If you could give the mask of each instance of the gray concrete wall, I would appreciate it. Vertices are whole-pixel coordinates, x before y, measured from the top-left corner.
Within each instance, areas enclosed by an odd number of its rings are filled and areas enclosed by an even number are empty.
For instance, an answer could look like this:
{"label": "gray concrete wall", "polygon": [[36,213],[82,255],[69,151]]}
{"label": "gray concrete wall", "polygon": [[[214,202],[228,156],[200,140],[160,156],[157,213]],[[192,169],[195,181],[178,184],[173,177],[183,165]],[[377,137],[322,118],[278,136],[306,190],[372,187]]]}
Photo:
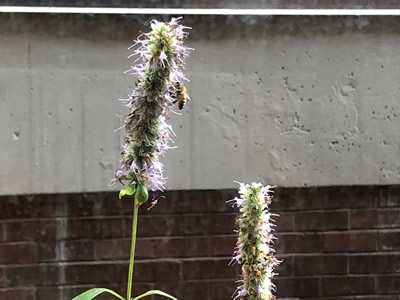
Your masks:
{"label": "gray concrete wall", "polygon": [[[400,180],[399,140],[400,118],[399,88],[400,68],[400,18],[306,17],[188,17],[184,21],[193,28],[188,44],[197,49],[188,61],[187,74],[191,81],[187,85],[192,100],[180,116],[172,115],[172,123],[178,136],[175,140],[178,149],[169,151],[165,160],[169,189],[214,188],[235,188],[233,180],[248,181],[253,180],[283,186],[399,184]],[[131,42],[148,24],[148,19],[132,16],[12,15],[2,14],[0,21],[0,194],[97,191],[106,190],[119,161],[121,132],[114,132],[121,124],[120,117],[127,112],[117,100],[130,92],[134,78],[122,74],[133,61],[125,59],[130,53],[127,49]]]}

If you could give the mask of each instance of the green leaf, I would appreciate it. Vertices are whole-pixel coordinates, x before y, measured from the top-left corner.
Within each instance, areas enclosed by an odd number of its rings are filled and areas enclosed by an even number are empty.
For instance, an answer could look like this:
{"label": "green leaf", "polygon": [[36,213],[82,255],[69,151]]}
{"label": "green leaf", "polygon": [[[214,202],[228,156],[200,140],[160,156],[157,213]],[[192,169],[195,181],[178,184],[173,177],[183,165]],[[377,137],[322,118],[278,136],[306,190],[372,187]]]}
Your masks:
{"label": "green leaf", "polygon": [[147,201],[149,197],[148,192],[146,185],[142,184],[138,184],[137,189],[135,196],[135,199],[139,202],[137,203],[142,204]]}
{"label": "green leaf", "polygon": [[125,300],[124,298],[115,292],[109,289],[101,288],[93,288],[73,298],[72,300],[90,300],[99,295],[100,294],[105,292],[113,295],[121,300]]}
{"label": "green leaf", "polygon": [[123,196],[127,195],[130,196],[134,194],[136,190],[136,185],[131,185],[126,188],[122,189],[119,194],[119,198],[120,200]]}
{"label": "green leaf", "polygon": [[147,292],[134,298],[133,300],[137,300],[147,296],[154,295],[158,295],[163,296],[169,298],[173,300],[177,300],[178,299],[162,291],[158,290],[151,290]]}

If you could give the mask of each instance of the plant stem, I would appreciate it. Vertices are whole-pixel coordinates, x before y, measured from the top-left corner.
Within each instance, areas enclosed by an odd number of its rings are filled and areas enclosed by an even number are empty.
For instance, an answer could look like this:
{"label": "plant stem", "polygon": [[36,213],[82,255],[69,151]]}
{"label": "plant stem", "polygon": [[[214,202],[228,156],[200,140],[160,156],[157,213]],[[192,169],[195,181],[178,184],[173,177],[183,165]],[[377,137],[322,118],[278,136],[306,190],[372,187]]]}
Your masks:
{"label": "plant stem", "polygon": [[133,213],[132,228],[132,234],[130,258],[129,271],[128,275],[127,290],[127,296],[126,300],[131,300],[132,285],[133,277],[134,256],[135,254],[136,239],[137,229],[138,211],[139,205],[137,200],[135,198],[134,203]]}

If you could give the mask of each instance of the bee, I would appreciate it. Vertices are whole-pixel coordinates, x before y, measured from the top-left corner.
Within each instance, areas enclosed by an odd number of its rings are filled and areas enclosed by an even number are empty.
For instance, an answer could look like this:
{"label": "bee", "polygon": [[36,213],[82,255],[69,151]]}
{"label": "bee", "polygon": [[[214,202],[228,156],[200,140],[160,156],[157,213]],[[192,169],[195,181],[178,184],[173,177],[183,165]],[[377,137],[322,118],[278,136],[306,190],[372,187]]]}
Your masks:
{"label": "bee", "polygon": [[161,198],[165,198],[165,196],[161,196],[157,198],[156,199],[154,195],[153,194],[153,198],[151,202],[151,206],[147,208],[147,210],[151,210],[154,206],[158,204],[158,200]]}
{"label": "bee", "polygon": [[184,107],[188,98],[190,101],[190,98],[187,93],[186,88],[182,82],[175,82],[174,85],[174,90],[171,94],[172,98],[174,99],[173,104],[178,103],[178,107],[181,111]]}

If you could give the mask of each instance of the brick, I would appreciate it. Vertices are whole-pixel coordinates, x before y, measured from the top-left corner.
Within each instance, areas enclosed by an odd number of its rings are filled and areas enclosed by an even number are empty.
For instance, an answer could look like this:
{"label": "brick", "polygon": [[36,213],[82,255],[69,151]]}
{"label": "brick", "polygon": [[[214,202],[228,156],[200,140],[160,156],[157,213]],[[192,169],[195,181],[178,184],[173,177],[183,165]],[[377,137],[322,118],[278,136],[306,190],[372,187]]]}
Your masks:
{"label": "brick", "polygon": [[276,295],[278,299],[289,297],[296,297],[294,298],[303,297],[315,297],[319,295],[319,288],[320,282],[319,278],[313,278],[303,277],[299,278],[293,277],[286,278],[277,276],[274,280],[277,287]]}
{"label": "brick", "polygon": [[319,234],[311,233],[298,233],[288,234],[277,234],[278,239],[275,242],[275,246],[276,252],[281,254],[290,253],[304,253],[321,252],[321,242]]}
{"label": "brick", "polygon": [[[237,194],[236,190],[183,190],[179,191],[166,191],[163,193],[150,193],[150,199],[154,197],[157,198],[162,195],[166,198],[161,198],[158,204],[154,208],[147,212],[147,205],[144,205],[140,208],[139,213],[147,214],[151,215],[168,214],[197,213],[222,213],[226,212],[233,213],[237,211],[224,201],[234,198]],[[132,201],[124,201],[122,209],[125,215],[132,215]]]}
{"label": "brick", "polygon": [[[69,286],[47,287],[38,287],[36,290],[36,299],[41,300],[45,300],[50,299],[54,300],[58,299],[63,300],[70,300],[82,293],[92,288],[98,287],[95,285],[81,285],[79,286]],[[143,283],[135,282],[133,290],[133,297],[137,296],[141,294],[154,288],[154,284],[150,283]],[[107,288],[111,289],[121,295],[125,296],[125,284],[117,283],[113,283],[111,284],[107,284]],[[97,300],[114,300],[117,298],[107,293],[105,293],[100,295],[95,298]]]}
{"label": "brick", "polygon": [[[206,208],[205,212],[212,213],[236,213],[238,210],[225,202],[233,198],[238,195],[237,190],[233,189],[234,190],[197,190],[195,194],[191,191],[184,191],[191,195],[186,201],[187,205],[191,208],[190,211],[182,211],[191,213],[200,212],[204,212],[204,208]],[[191,206],[197,210],[192,210]]]}
{"label": "brick", "polygon": [[[237,285],[233,280],[201,280],[199,281],[184,281],[163,283],[157,284],[157,288],[158,288],[180,299],[202,300],[206,299],[221,300],[225,300],[231,296],[236,289]],[[157,297],[156,299],[161,299],[161,297]]]}
{"label": "brick", "polygon": [[66,262],[67,261],[86,261],[93,260],[94,256],[94,248],[93,241],[91,240],[76,240],[72,241],[61,241],[60,245],[63,249]]}
{"label": "brick", "polygon": [[207,238],[208,242],[209,252],[209,256],[223,256],[227,257],[232,255],[235,247],[237,239],[237,235],[232,235],[228,236],[211,236]]}
{"label": "brick", "polygon": [[233,267],[228,265],[230,259],[225,259],[209,258],[211,259],[206,259],[186,260],[182,262],[182,278],[183,280],[206,279],[210,278],[219,279],[232,279],[237,278],[237,275],[239,267],[236,265]]}
{"label": "brick", "polygon": [[4,223],[5,229],[5,241],[31,241],[52,240],[56,239],[57,226],[57,222],[55,220],[35,221],[27,220],[22,222],[18,221],[8,222]]}
{"label": "brick", "polygon": [[222,300],[227,299],[227,296],[229,296],[233,294],[238,284],[235,281],[231,280],[216,280],[214,281],[209,281],[208,284],[208,294],[210,299]]}
{"label": "brick", "polygon": [[6,272],[5,267],[0,267],[0,288],[3,288],[8,286],[8,284],[6,276]]}
{"label": "brick", "polygon": [[125,227],[125,223],[122,218],[105,218],[94,218],[76,219],[72,219],[68,220],[67,225],[67,239],[101,238],[113,238],[124,237],[125,232],[124,227]]}
{"label": "brick", "polygon": [[[160,215],[139,215],[138,222],[138,228],[137,237],[149,237],[172,236],[183,235],[184,231],[183,216],[177,215],[170,216]],[[132,217],[127,217],[125,222],[126,226],[125,227],[126,232],[125,236],[131,236],[131,229]]]}
{"label": "brick", "polygon": [[[352,296],[337,296],[333,297],[308,297],[304,299],[311,300],[352,300],[359,299],[358,297],[356,298]],[[298,298],[286,298],[283,300],[298,300]],[[361,297],[363,296],[358,296]]]}
{"label": "brick", "polygon": [[395,209],[391,208],[390,210],[382,210],[378,212],[378,220],[377,220],[379,229],[380,228],[400,228],[400,209]]}
{"label": "brick", "polygon": [[[372,295],[366,296],[358,295],[356,296],[342,296],[328,297],[308,298],[305,299],[309,300],[399,300],[399,298],[397,297],[381,295],[371,296]],[[293,299],[284,299],[287,300],[295,300]]]}
{"label": "brick", "polygon": [[295,266],[294,262],[295,260],[295,256],[285,256],[283,257],[279,255],[276,255],[277,259],[281,261],[280,265],[276,269],[279,276],[294,276],[295,274]]}
{"label": "brick", "polygon": [[328,255],[318,256],[312,255],[314,256],[295,256],[294,260],[295,262],[295,274],[303,276],[306,275],[332,275],[347,274],[347,257],[343,255],[339,256]]}
{"label": "brick", "polygon": [[399,250],[400,248],[400,231],[380,231],[379,233],[378,248],[379,250],[388,251]]}
{"label": "brick", "polygon": [[[98,215],[95,211],[95,206],[100,207],[103,205],[104,194],[94,193],[88,193],[84,194],[78,193],[80,194],[67,194],[65,201],[67,205],[68,216],[73,217],[88,217]],[[116,205],[119,201],[115,201]]]}
{"label": "brick", "polygon": [[39,218],[49,218],[55,216],[56,208],[56,202],[47,197],[40,195],[33,196],[0,196],[0,219],[3,220],[16,219]]}
{"label": "brick", "polygon": [[394,275],[390,275],[378,276],[377,279],[377,291],[378,293],[387,294],[400,294],[400,277],[399,273]]}
{"label": "brick", "polygon": [[354,295],[369,295],[374,294],[375,290],[375,277],[371,276],[336,276],[332,277],[322,277],[322,294],[325,296],[336,296],[347,295],[345,296]]}
{"label": "brick", "polygon": [[388,210],[386,209],[384,210],[368,210],[352,211],[350,220],[351,228],[360,229],[371,229],[378,228],[382,229],[387,228],[400,228],[400,209],[392,209]]}
{"label": "brick", "polygon": [[73,194],[67,194],[65,201],[67,204],[68,217],[78,217],[101,216],[117,216],[121,214],[122,204],[118,197],[118,192],[110,192],[108,193],[95,193]]}
{"label": "brick", "polygon": [[139,261],[135,263],[134,276],[134,282],[143,282],[166,281],[175,281],[180,280],[181,268],[181,262],[176,260],[167,260],[163,261]]}
{"label": "brick", "polygon": [[5,225],[2,223],[0,223],[0,242],[6,241],[5,240]]}
{"label": "brick", "polygon": [[0,244],[0,264],[24,264],[33,263],[37,261],[37,251],[35,243],[22,242],[24,243],[14,243]]}
{"label": "brick", "polygon": [[[84,284],[82,285],[95,284],[105,284],[119,282],[125,282],[128,271],[128,267],[129,261],[125,263],[102,263],[104,262],[72,264],[65,267],[65,278],[66,284],[71,285]],[[134,269],[134,282],[174,281],[180,279],[181,266],[179,261],[136,261]]]}
{"label": "brick", "polygon": [[343,230],[348,228],[348,212],[299,212],[295,214],[295,227],[296,231],[318,231],[339,230]]}
{"label": "brick", "polygon": [[60,244],[55,241],[47,241],[45,242],[40,242],[36,243],[37,249],[38,254],[37,255],[38,262],[52,262],[57,261],[58,257],[57,258],[57,253],[59,253]]}
{"label": "brick", "polygon": [[6,290],[0,290],[0,300],[9,300],[13,299],[24,300],[35,300],[35,290],[33,289],[8,289]]}
{"label": "brick", "polygon": [[323,197],[324,205],[324,209],[333,209],[356,208],[373,208],[377,207],[377,200],[379,196],[378,191],[374,187],[362,186],[357,187],[330,187],[324,188],[320,191],[319,196]]}
{"label": "brick", "polygon": [[[398,300],[400,299],[399,296],[375,295],[377,296],[357,296],[351,299],[357,300]],[[345,299],[350,299],[349,297],[345,297],[347,298],[342,298]]]}
{"label": "brick", "polygon": [[[179,299],[183,299],[200,300],[209,299],[209,293],[208,282],[201,280],[203,281],[190,281],[168,282],[164,282],[157,284],[157,288],[170,294]],[[156,299],[162,299],[157,297]]]}
{"label": "brick", "polygon": [[349,256],[349,267],[350,273],[355,274],[371,274],[392,273],[396,273],[400,268],[400,254],[386,254],[382,255],[378,254],[373,254],[369,255],[363,255]]}
{"label": "brick", "polygon": [[6,266],[6,276],[10,287],[15,287],[20,286],[24,287],[29,286],[42,286],[55,285],[61,283],[59,277],[61,273],[60,270],[61,266],[53,265],[41,264],[43,265],[17,266]]}
{"label": "brick", "polygon": [[[129,259],[130,251],[131,239],[113,239],[111,240],[99,240],[94,242],[94,250],[95,256],[97,260],[114,260]],[[136,253],[136,257],[138,257],[139,253],[137,249]],[[138,243],[138,245],[142,243]]]}
{"label": "brick", "polygon": [[235,229],[237,229],[236,220],[237,214],[227,213],[222,213],[220,214],[215,214],[211,215],[207,214],[197,215],[185,215],[183,218],[183,230],[185,235],[203,235],[226,234],[232,234]]}
{"label": "brick", "polygon": [[66,240],[68,241],[48,242],[43,242],[37,243],[38,253],[38,260],[41,262],[69,261],[85,261],[94,260],[94,248],[92,240]]}
{"label": "brick", "polygon": [[373,229],[378,227],[378,214],[377,210],[355,210],[357,211],[352,211],[350,214],[350,228],[359,229]]}
{"label": "brick", "polygon": [[359,232],[355,233],[349,232],[344,232],[342,233],[329,233],[323,234],[322,238],[323,250],[326,252],[353,252],[372,251],[376,251],[377,232]]}
{"label": "brick", "polygon": [[323,202],[322,202],[317,188],[277,188],[274,195],[272,207],[273,210],[282,212],[289,211],[293,211],[315,209],[321,209],[323,206]]}
{"label": "brick", "polygon": [[97,237],[98,227],[99,221],[101,220],[97,219],[87,218],[89,219],[73,219],[67,220],[67,224],[66,227],[67,232],[66,237],[69,239],[77,239],[86,238]]}
{"label": "brick", "polygon": [[[398,300],[398,285],[399,255],[395,251],[399,251],[399,211],[397,200],[400,188],[378,187],[318,187],[314,188],[281,188],[274,196],[273,211],[282,214],[277,220],[278,239],[275,245],[277,252],[284,260],[277,271],[281,274],[274,279],[278,284],[279,298],[285,297],[307,299],[363,299]],[[131,226],[131,201],[119,201],[116,192],[105,193],[71,194],[0,197],[5,202],[0,202],[0,240],[0,250],[5,245],[28,244],[35,248],[36,256],[18,267],[19,262],[0,266],[0,292],[9,287],[36,289],[35,299],[71,299],[86,288],[102,286],[124,292],[129,258]],[[236,241],[235,224],[237,210],[224,202],[238,193],[233,189],[220,191],[168,191],[158,205],[148,212],[145,204],[140,209],[134,291],[156,288],[168,291],[182,299],[229,299],[236,288],[240,266],[228,266]],[[376,275],[378,292],[371,290],[370,282]],[[348,213],[350,228],[357,231],[347,230],[344,224]],[[393,251],[387,254],[375,253],[377,246],[379,251]],[[364,253],[337,254],[344,252],[370,252]],[[99,300],[114,299],[104,295]],[[6,256],[15,255],[15,250]],[[36,207],[40,203],[46,207]]]}
{"label": "brick", "polygon": [[387,187],[381,187],[379,190],[379,198],[378,203],[379,207],[400,207],[400,190],[399,186],[389,186]]}
{"label": "brick", "polygon": [[209,243],[207,238],[201,237],[193,237],[189,238],[170,238],[158,239],[152,243],[153,252],[156,257],[200,257],[208,256],[209,250]]}
{"label": "brick", "polygon": [[[86,285],[88,286],[70,287],[57,286],[55,287],[37,287],[36,290],[36,299],[58,299],[62,300],[71,299],[74,297],[91,288],[95,288],[97,286],[93,285]],[[98,297],[94,299],[98,300]]]}
{"label": "brick", "polygon": [[285,212],[281,213],[278,213],[280,217],[276,217],[274,218],[276,226],[276,232],[290,232],[294,231],[294,213],[290,212]]}
{"label": "brick", "polygon": [[[227,256],[232,255],[236,242],[237,236],[232,236],[190,237],[185,238],[181,237],[159,238],[138,238],[136,245],[136,259],[151,258],[187,257]],[[110,240],[101,240],[95,242],[95,251],[97,259],[102,260],[106,260],[129,259],[130,243],[130,239],[114,239]]]}
{"label": "brick", "polygon": [[123,282],[125,277],[127,273],[127,264],[115,263],[111,264],[107,263],[78,263],[80,264],[65,265],[65,281],[68,285],[87,284],[104,284],[118,282]]}

